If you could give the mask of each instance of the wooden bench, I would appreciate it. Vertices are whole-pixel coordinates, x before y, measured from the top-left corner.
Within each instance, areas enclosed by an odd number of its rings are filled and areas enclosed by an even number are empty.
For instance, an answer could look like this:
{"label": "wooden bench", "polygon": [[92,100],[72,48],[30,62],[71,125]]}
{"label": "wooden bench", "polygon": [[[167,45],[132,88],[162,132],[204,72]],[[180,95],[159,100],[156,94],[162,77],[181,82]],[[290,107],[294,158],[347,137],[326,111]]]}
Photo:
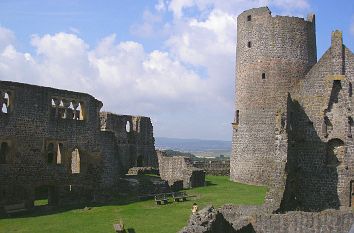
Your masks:
{"label": "wooden bench", "polygon": [[188,196],[186,193],[187,192],[174,192],[172,195],[175,202],[184,201],[186,201]]}
{"label": "wooden bench", "polygon": [[5,212],[9,215],[13,213],[23,212],[28,210],[25,205],[25,202],[22,202],[20,203],[8,205],[5,205],[4,208]]}
{"label": "wooden bench", "polygon": [[168,203],[168,198],[166,194],[157,194],[159,195],[155,195],[155,201],[157,205],[166,204]]}

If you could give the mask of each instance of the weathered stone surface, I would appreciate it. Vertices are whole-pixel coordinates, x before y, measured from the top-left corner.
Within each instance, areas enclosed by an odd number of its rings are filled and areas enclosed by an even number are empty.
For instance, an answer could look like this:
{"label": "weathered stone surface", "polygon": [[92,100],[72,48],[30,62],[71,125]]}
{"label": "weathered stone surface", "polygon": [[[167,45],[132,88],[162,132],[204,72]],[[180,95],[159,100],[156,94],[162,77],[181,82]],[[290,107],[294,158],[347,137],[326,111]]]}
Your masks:
{"label": "weathered stone surface", "polygon": [[[118,179],[130,168],[140,163],[146,166],[157,166],[157,159],[154,147],[153,129],[149,117],[117,115],[100,111],[103,103],[88,94],[12,82],[0,81],[0,103],[3,108],[0,115],[0,208],[7,204],[25,201],[28,207],[32,207],[36,191],[44,187],[49,191],[49,201],[51,205],[57,205],[68,201],[72,202],[89,201],[94,200],[106,190],[113,189]],[[125,129],[128,121],[131,127],[129,132]]]}
{"label": "weathered stone surface", "polygon": [[168,181],[171,187],[176,181],[183,180],[183,188],[191,188],[205,185],[205,171],[201,169],[193,167],[193,165],[190,159],[186,157],[180,156],[176,156],[170,157],[165,155],[165,153],[161,151],[157,151],[158,160],[160,177],[164,180]]}
{"label": "weathered stone surface", "polygon": [[207,160],[205,161],[195,161],[193,162],[193,166],[204,170],[205,171],[207,175],[224,176],[229,176],[230,174],[230,160]]}
{"label": "weathered stone surface", "polygon": [[[354,215],[352,211],[354,199],[354,143],[352,135],[353,119],[353,108],[352,83],[354,79],[354,54],[343,44],[342,33],[338,31],[333,32],[331,46],[317,63],[316,60],[315,19],[313,14],[306,20],[297,17],[271,16],[269,9],[265,7],[245,11],[237,17],[237,41],[236,110],[233,125],[233,142],[230,175],[231,180],[250,184],[267,185],[269,189],[263,206],[237,206],[227,205],[215,212],[220,213],[219,221],[232,226],[235,232],[258,232],[267,233],[304,232],[339,233],[348,232],[354,221]],[[215,214],[190,222],[183,232],[225,232],[211,229],[219,224]],[[201,225],[205,221],[209,223],[207,228],[198,228],[197,224]]]}
{"label": "weathered stone surface", "polygon": [[158,175],[159,173],[158,169],[157,168],[149,167],[133,167],[129,169],[127,175],[136,175],[151,174]]}
{"label": "weathered stone surface", "polygon": [[[308,211],[316,211],[331,208],[337,209],[351,206],[351,197],[354,193],[352,189],[354,177],[354,153],[352,149],[354,143],[351,130],[353,124],[352,99],[352,83],[354,79],[354,54],[343,45],[341,32],[333,31],[331,47],[316,64],[315,20],[313,14],[306,20],[297,17],[271,16],[269,8],[259,8],[246,11],[238,16],[236,99],[236,112],[233,127],[233,146],[230,167],[230,176],[232,180],[249,184],[266,185],[270,188],[266,198],[266,204],[275,211],[303,210]],[[246,46],[248,41],[253,41],[250,48]]]}
{"label": "weathered stone surface", "polygon": [[197,212],[196,214],[192,215],[189,221],[188,226],[181,230],[179,233],[212,233],[216,232],[221,233],[232,233],[236,231],[231,227],[231,226],[215,208],[211,206],[208,206],[203,209]]}
{"label": "weathered stone surface", "polygon": [[187,227],[183,228],[179,233],[190,233],[194,232],[203,233],[290,233],[321,233],[348,233],[354,220],[354,214],[350,211],[327,210],[320,212],[308,212],[294,211],[283,214],[277,214],[267,213],[262,206],[235,206],[227,205],[217,210],[211,207],[207,207],[196,214],[191,216]]}

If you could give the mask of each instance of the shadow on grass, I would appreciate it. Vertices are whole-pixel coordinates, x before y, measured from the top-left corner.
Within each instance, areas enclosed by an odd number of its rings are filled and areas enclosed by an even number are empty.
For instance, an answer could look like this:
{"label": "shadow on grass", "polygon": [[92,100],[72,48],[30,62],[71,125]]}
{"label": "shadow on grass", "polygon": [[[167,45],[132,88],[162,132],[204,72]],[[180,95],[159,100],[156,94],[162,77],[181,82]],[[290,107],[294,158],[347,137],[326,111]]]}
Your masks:
{"label": "shadow on grass", "polygon": [[215,186],[218,185],[210,181],[206,181],[205,184],[205,186]]}
{"label": "shadow on grass", "polygon": [[[31,209],[25,212],[14,213],[10,215],[0,215],[0,219],[19,218],[37,217],[42,216],[52,215],[73,210],[76,210],[82,212],[89,212],[93,208],[107,206],[121,206],[130,204],[144,201],[149,199],[140,199],[139,196],[134,196],[130,198],[126,198],[118,199],[108,202],[100,203],[95,203],[91,202],[76,204],[68,204],[61,206],[53,206],[45,205],[35,206]],[[170,205],[174,203],[173,201],[169,200],[166,204],[158,205],[159,206]],[[154,202],[153,197],[150,198],[152,203]],[[130,229],[131,232],[135,232],[134,229]]]}
{"label": "shadow on grass", "polygon": [[25,212],[14,213],[9,215],[4,215],[0,216],[0,219],[15,218],[23,218],[43,216],[56,214],[73,210],[81,211],[84,212],[89,211],[93,208],[98,207],[109,206],[113,205],[114,206],[120,206],[138,202],[143,201],[136,198],[130,198],[128,199],[121,199],[103,203],[94,203],[90,202],[77,204],[67,204],[63,206],[51,206],[47,205],[35,206],[31,209]]}

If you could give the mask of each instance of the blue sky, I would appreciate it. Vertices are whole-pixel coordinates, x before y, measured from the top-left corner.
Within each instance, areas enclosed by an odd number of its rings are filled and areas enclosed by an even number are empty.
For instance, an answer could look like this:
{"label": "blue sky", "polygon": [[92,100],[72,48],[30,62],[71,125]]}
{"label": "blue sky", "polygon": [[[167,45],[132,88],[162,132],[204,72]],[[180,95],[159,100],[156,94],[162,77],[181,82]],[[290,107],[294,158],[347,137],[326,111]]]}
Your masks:
{"label": "blue sky", "polygon": [[330,34],[335,29],[343,30],[344,42],[350,49],[354,50],[354,3],[348,0],[327,1],[313,0],[235,0],[231,1],[203,0],[126,0],[112,1],[56,0],[0,0],[0,79],[16,81],[86,92],[103,101],[105,110],[118,113],[151,116],[156,136],[231,140],[231,124],[233,117],[235,48],[236,28],[235,19],[237,15],[248,8],[268,5],[273,14],[288,15],[304,17],[312,11],[316,14],[318,56],[319,58],[330,45]]}

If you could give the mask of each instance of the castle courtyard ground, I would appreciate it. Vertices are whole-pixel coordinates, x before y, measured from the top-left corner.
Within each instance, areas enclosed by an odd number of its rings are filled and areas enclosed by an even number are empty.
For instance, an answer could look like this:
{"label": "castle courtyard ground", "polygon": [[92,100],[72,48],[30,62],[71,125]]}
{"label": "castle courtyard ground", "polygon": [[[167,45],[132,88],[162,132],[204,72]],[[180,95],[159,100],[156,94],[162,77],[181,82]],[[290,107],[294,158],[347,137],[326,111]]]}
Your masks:
{"label": "castle courtyard ground", "polygon": [[157,206],[153,200],[137,201],[131,198],[121,199],[114,203],[101,206],[89,206],[89,208],[79,207],[73,207],[65,209],[59,209],[55,211],[44,214],[31,214],[13,217],[4,219],[0,219],[0,233],[39,233],[44,232],[59,233],[73,233],[78,232],[82,233],[113,232],[113,223],[119,223],[121,218],[127,232],[144,233],[167,233],[176,232],[185,226],[191,214],[191,208],[194,202],[198,203],[199,209],[211,204],[216,208],[224,204],[254,204],[258,205],[262,204],[267,188],[240,184],[229,181],[229,177],[221,176],[206,176],[207,186],[193,189],[187,190],[188,195],[194,196],[187,201],[175,203],[170,199],[167,205]]}

